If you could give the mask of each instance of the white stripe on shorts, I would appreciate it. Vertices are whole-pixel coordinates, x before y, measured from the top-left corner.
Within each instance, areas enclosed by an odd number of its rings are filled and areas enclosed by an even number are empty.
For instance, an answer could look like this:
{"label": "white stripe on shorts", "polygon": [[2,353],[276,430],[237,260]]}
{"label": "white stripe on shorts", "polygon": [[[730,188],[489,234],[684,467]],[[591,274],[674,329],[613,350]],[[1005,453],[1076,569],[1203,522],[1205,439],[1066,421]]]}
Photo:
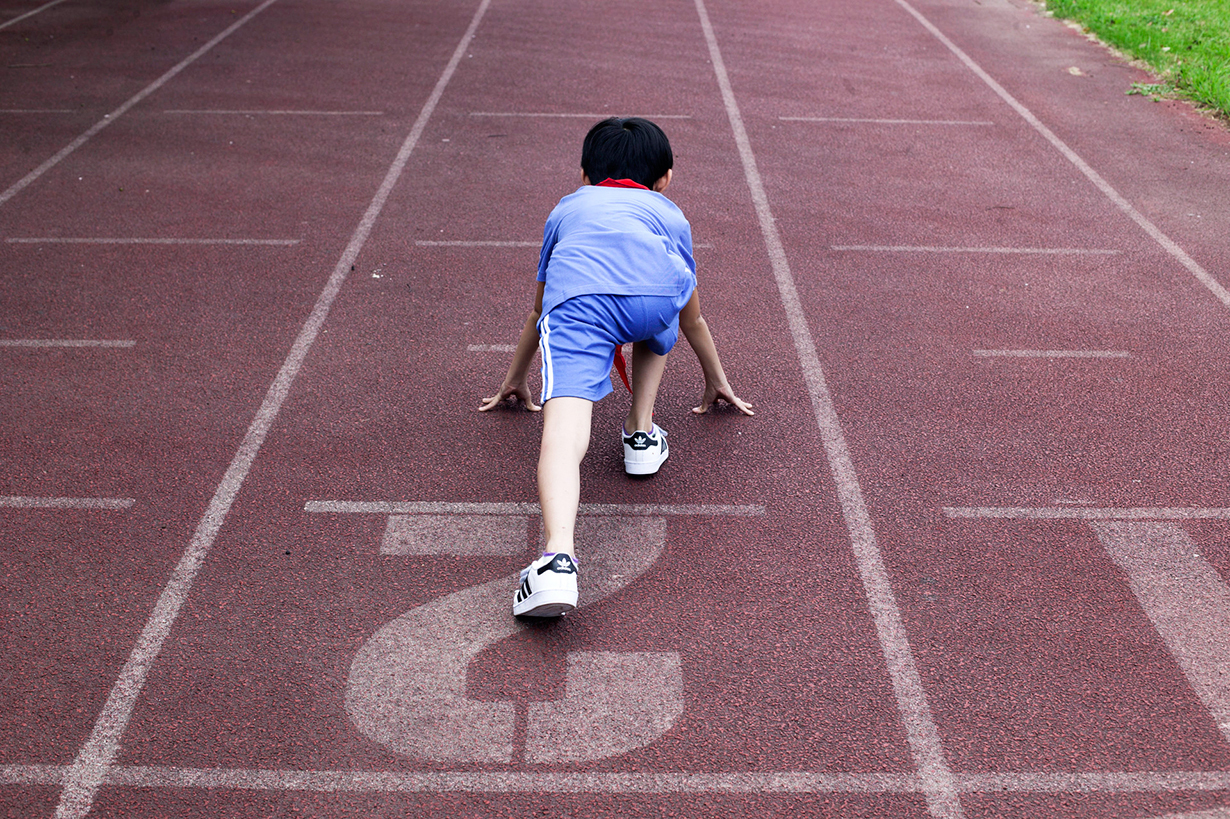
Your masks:
{"label": "white stripe on shorts", "polygon": [[549,313],[541,319],[540,350],[542,362],[542,373],[543,387],[542,402],[544,403],[552,397],[553,381],[553,368],[551,359],[550,342]]}

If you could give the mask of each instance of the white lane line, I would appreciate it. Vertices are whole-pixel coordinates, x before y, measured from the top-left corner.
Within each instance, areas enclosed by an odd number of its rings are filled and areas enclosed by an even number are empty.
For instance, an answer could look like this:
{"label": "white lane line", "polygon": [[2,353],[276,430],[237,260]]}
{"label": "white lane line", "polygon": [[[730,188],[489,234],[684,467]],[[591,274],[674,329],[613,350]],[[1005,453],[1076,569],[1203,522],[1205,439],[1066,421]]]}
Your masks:
{"label": "white lane line", "polygon": [[97,792],[113,764],[134,707],[150,669],[181,610],[198,573],[246,477],[340,291],[445,90],[492,0],[482,0],[465,32],[380,185],[266,395],[171,578],[160,597],[87,740],[78,755],[67,778],[57,810],[57,819],[79,819],[90,812]]}
{"label": "white lane line", "polygon": [[541,246],[541,241],[493,240],[416,240],[414,245],[424,247],[533,247],[537,248]]}
{"label": "white lane line", "polygon": [[1147,233],[1152,239],[1181,264],[1219,300],[1230,309],[1230,292],[1180,247],[1142,214],[1027,108],[1017,100],[932,23],[905,0],[895,0],[899,4],[946,47],[1008,105],[1012,108],[1084,175],[1117,207]]}
{"label": "white lane line", "polygon": [[1230,819],[1230,807],[1223,807],[1192,812],[1170,814],[1160,817],[1156,819]]}
{"label": "white lane line", "polygon": [[[693,772],[648,774],[633,772],[579,773],[537,773],[453,771],[416,772],[326,770],[193,768],[146,766],[115,766],[109,773],[105,784],[118,787],[337,792],[611,793],[819,793],[918,793],[921,789],[917,777],[909,774],[873,773],[834,774],[802,771],[767,772],[750,774]],[[997,772],[955,775],[960,793],[1120,794],[1129,793],[1171,794],[1230,791],[1230,773],[1222,771],[1031,773]],[[69,773],[69,766],[39,765],[0,765],[0,785],[57,785]],[[1180,814],[1163,819],[1221,819],[1222,812]]]}
{"label": "white lane line", "polygon": [[1230,773],[1224,771],[1108,772],[1072,773],[1027,773],[993,772],[981,774],[962,774],[957,777],[963,793],[1011,792],[1016,793],[1079,793],[1102,794],[1127,793],[1174,793],[1230,791]]}
{"label": "white lane line", "polygon": [[694,0],[748,184],[789,327],[827,455],[858,568],[886,663],[911,751],[931,814],[944,819],[958,819],[964,816],[953,774],[949,768],[877,540],[848,447],[824,375],[796,286],[704,1]]}
{"label": "white lane line", "polygon": [[209,245],[260,246],[293,246],[299,244],[299,239],[186,238],[94,237],[8,237],[4,241],[9,244],[52,244],[75,245]]}
{"label": "white lane line", "polygon": [[991,121],[931,120],[911,119],[842,118],[834,117],[806,117],[780,116],[778,120],[785,121],[825,123],[881,124],[888,125],[923,125],[946,126],[991,126],[996,124]]}
{"label": "white lane line", "polygon": [[[614,116],[624,116],[621,114],[607,113],[562,113],[540,112],[470,112],[469,116],[478,117],[534,118],[568,118],[591,119],[597,121],[603,120]],[[691,115],[673,114],[657,114],[655,115],[636,115],[653,120],[679,120],[692,119]]]}
{"label": "white lane line", "polygon": [[467,346],[467,351],[472,352],[486,352],[509,353],[515,352],[516,345],[510,344],[472,344]]}
{"label": "white lane line", "polygon": [[0,194],[0,205],[4,204],[74,152],[99,132],[117,120],[133,107],[152,94],[232,34],[278,0],[265,0],[261,4],[232,24],[200,48],[104,117],[58,152]]}
{"label": "white lane line", "polygon": [[1089,523],[1111,557],[1127,575],[1131,587],[1145,612],[1201,700],[1213,716],[1224,736],[1230,740],[1230,633],[1230,589],[1214,567],[1203,558],[1189,535],[1177,523],[1104,521]]}
{"label": "white lane line", "polygon": [[1065,248],[1039,248],[988,246],[980,247],[936,246],[860,245],[834,245],[829,248],[834,251],[857,252],[943,253],[988,254],[1062,255],[1118,255],[1122,251],[1107,249]]}
{"label": "white lane line", "polygon": [[1102,520],[1230,520],[1230,508],[1174,507],[1144,507],[1124,508],[1102,507],[943,507],[944,514],[951,518],[972,518],[1037,520],[1042,519]]}
{"label": "white lane line", "polygon": [[116,348],[129,349],[135,347],[136,342],[131,340],[94,340],[72,339],[0,339],[0,347],[17,348]]}
{"label": "white lane line", "polygon": [[125,510],[129,508],[135,503],[135,499],[127,498],[84,498],[60,497],[4,496],[0,496],[0,508],[58,509],[107,510]]}
{"label": "white lane line", "polygon": [[164,114],[173,115],[230,116],[238,115],[249,116],[313,116],[336,117],[359,116],[383,116],[385,112],[381,111],[368,111],[302,110],[280,109],[169,109],[163,111]]}
{"label": "white lane line", "polygon": [[30,17],[31,17],[62,3],[65,0],[53,0],[40,7],[0,24],[0,30],[2,30]]}
{"label": "white lane line", "polygon": [[[338,501],[311,500],[304,504],[305,513],[361,514],[402,515],[411,514],[444,515],[539,515],[542,511],[537,503],[464,502]],[[580,504],[578,513],[582,515],[611,516],[762,516],[766,513],[764,505],[703,505],[619,504]]]}
{"label": "white lane line", "polygon": [[1117,359],[1130,358],[1131,354],[1126,351],[1093,350],[973,350],[972,355],[976,357],[1042,358],[1078,358]]}

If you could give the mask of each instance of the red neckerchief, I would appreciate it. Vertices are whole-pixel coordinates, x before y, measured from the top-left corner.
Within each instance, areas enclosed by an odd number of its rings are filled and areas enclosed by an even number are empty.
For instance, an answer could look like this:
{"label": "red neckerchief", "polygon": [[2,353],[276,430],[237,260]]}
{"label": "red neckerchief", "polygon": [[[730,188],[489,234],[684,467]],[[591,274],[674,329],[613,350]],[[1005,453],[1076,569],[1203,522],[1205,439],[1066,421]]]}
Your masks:
{"label": "red neckerchief", "polygon": [[[630,179],[618,179],[607,178],[596,184],[600,187],[625,188],[648,190],[651,189]],[[622,347],[616,346],[614,353],[614,361],[615,367],[629,393],[632,391],[627,373],[626,363],[622,353]]]}
{"label": "red neckerchief", "polygon": [[614,179],[608,178],[596,184],[596,186],[602,187],[629,188],[645,190],[651,189],[630,179]]}

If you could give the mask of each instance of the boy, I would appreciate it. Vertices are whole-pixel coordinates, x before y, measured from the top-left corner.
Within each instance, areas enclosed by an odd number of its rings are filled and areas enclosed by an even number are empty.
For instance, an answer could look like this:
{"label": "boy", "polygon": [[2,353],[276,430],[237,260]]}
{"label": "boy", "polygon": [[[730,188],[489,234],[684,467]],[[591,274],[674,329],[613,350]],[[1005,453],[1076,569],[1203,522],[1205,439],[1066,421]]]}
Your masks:
{"label": "boy", "polygon": [[[580,495],[580,464],[588,448],[593,404],[612,391],[610,376],[614,355],[622,344],[633,342],[632,404],[623,426],[625,470],[630,475],[654,475],[669,455],[666,432],[652,422],[652,413],[667,356],[681,328],[700,361],[707,382],[701,404],[692,411],[703,414],[719,398],[752,416],[751,406],[735,396],[727,381],[708,327],[700,312],[689,223],[678,208],[662,194],[672,179],[673,154],[666,136],[657,125],[641,118],[610,118],[594,125],[585,138],[582,154],[583,187],[560,201],[547,220],[540,258],[535,306],[525,322],[511,365],[497,394],[485,400],[479,411],[489,411],[508,399],[523,401],[531,411],[545,410],[537,478],[546,542],[544,554],[521,572],[521,584],[513,596],[515,616],[548,617],[563,615],[577,606],[577,570],[573,536]],[[536,349],[542,353],[543,408],[532,403],[525,376]]]}

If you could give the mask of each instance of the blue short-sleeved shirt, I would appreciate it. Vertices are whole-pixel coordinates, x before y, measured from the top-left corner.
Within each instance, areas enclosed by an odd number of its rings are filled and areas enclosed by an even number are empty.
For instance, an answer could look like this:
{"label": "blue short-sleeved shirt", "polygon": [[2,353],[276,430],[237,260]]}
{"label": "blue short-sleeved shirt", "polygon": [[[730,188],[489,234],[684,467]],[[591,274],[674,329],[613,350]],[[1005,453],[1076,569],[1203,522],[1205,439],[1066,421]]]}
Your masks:
{"label": "blue short-sleeved shirt", "polygon": [[581,295],[669,296],[681,311],[696,284],[690,225],[679,208],[662,194],[646,189],[586,185],[561,200],[546,221],[537,279],[544,283],[543,316],[560,303]]}

